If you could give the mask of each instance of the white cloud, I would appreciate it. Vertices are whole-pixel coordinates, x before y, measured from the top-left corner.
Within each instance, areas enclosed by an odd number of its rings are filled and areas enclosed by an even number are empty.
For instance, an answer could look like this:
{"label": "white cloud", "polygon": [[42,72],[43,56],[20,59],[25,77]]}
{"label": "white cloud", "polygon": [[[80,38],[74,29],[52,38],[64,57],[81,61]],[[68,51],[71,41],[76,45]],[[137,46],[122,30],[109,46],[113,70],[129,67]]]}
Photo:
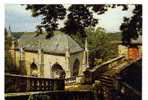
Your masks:
{"label": "white cloud", "polygon": [[123,18],[124,16],[128,17],[132,16],[132,12],[134,8],[134,6],[133,5],[129,5],[129,9],[126,11],[122,11],[122,7],[115,8],[113,9],[108,9],[110,10],[104,13],[106,14],[99,15],[95,15],[95,17],[99,19],[99,23],[100,24],[96,25],[102,27],[106,29],[106,31],[111,32],[121,31],[119,29],[119,28],[122,22],[123,22]]}
{"label": "white cloud", "polygon": [[21,6],[23,5],[6,4],[8,5],[5,5],[5,26],[7,29],[9,25],[11,26],[11,30],[14,31],[35,31],[36,24],[37,25],[40,23],[41,19],[40,17],[35,17],[35,18],[31,16],[31,12],[26,10],[25,9],[25,5]]}
{"label": "white cloud", "polygon": [[5,7],[6,13],[7,13],[11,12],[9,13],[14,12],[17,14],[19,14],[27,16],[31,16],[31,12],[26,10],[25,9],[26,6],[25,5],[15,4],[6,4]]}
{"label": "white cloud", "polygon": [[[5,16],[6,14],[5,18],[6,26],[7,28],[9,24],[11,27],[12,25],[13,31],[35,31],[35,26],[41,22],[41,17],[31,17],[31,12],[26,10],[25,9],[25,4],[24,6],[20,5],[12,4],[8,4],[6,5],[5,6]],[[122,7],[115,8],[113,9],[109,9],[109,11],[105,12],[105,14],[100,15],[94,14],[94,17],[98,19],[99,19],[99,23],[98,23],[97,27],[99,26],[105,28],[105,30],[109,32],[113,32],[120,31],[119,28],[121,24],[123,21],[123,16],[131,17],[130,16],[132,15],[132,11],[134,8],[134,6],[132,5],[130,5],[128,11],[122,11]],[[63,26],[65,24],[63,23],[65,20],[63,21],[59,21],[59,26]],[[67,9],[70,5],[64,5]]]}

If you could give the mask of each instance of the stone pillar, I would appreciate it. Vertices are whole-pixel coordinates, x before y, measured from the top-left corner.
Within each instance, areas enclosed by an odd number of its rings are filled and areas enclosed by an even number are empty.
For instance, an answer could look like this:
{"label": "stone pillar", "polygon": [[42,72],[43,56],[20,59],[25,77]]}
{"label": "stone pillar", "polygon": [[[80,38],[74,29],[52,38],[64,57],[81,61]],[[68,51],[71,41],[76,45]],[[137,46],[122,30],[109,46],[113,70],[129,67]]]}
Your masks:
{"label": "stone pillar", "polygon": [[44,56],[41,49],[39,47],[38,52],[38,76],[40,77],[44,77],[44,57],[43,59]]}
{"label": "stone pillar", "polygon": [[16,41],[12,40],[12,45],[10,49],[9,50],[10,55],[11,53],[12,60],[12,64],[13,68],[16,68],[16,55],[15,46],[15,42]]}
{"label": "stone pillar", "polygon": [[87,37],[85,40],[85,47],[86,59],[86,66],[88,69],[89,65],[89,60],[88,62],[89,58],[89,54],[88,45]]}
{"label": "stone pillar", "polygon": [[70,58],[70,54],[68,46],[65,54],[66,64],[65,74],[66,72],[66,78],[71,77],[71,73],[72,75],[71,71],[70,66],[69,68],[70,62],[69,63]]}
{"label": "stone pillar", "polygon": [[82,68],[83,66],[82,70],[85,71],[87,67],[88,69],[89,67],[89,60],[88,62],[89,58],[89,52],[88,48],[87,37],[85,40],[85,48],[84,55],[83,59],[84,57],[83,62]]}
{"label": "stone pillar", "polygon": [[25,66],[26,68],[25,63],[25,53],[22,47],[20,47],[20,57],[19,66],[20,70],[19,68],[21,74],[26,75],[27,74],[26,70]]}
{"label": "stone pillar", "polygon": [[43,75],[49,78],[50,76],[50,78],[54,78],[54,76],[52,70],[53,65],[50,61],[48,67],[49,65],[49,72],[51,74],[47,76],[47,71],[45,70],[44,74],[46,75]]}
{"label": "stone pillar", "polygon": [[22,47],[20,47],[20,60],[23,60],[24,56],[23,54],[24,52]]}

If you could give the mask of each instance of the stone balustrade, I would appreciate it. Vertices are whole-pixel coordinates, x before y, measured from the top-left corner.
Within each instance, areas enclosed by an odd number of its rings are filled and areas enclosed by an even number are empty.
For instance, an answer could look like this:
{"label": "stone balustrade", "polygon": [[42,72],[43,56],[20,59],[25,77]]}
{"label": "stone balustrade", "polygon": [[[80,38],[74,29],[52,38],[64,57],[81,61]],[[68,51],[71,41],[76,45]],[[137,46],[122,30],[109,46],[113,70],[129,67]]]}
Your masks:
{"label": "stone balustrade", "polygon": [[85,81],[88,83],[92,83],[95,79],[96,81],[96,78],[99,78],[100,74],[105,72],[118,66],[126,61],[125,57],[124,56],[120,56],[118,57],[117,57],[106,62],[96,66],[94,68],[86,70],[84,73],[85,77]]}
{"label": "stone balustrade", "polygon": [[23,92],[38,91],[47,91],[60,90],[64,90],[64,85],[65,87],[64,80],[65,79],[53,79],[45,78],[41,78],[30,76],[19,75],[11,74],[6,73],[5,76],[5,93],[16,92]]}

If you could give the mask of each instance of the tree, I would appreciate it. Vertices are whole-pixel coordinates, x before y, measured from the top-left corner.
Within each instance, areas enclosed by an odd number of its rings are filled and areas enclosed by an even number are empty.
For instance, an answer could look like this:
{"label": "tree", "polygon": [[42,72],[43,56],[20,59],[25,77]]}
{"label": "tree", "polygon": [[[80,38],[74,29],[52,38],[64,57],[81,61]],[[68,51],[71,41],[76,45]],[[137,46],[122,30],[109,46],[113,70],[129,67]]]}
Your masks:
{"label": "tree", "polygon": [[98,20],[93,17],[93,13],[89,10],[89,6],[85,5],[71,5],[68,9],[69,13],[70,12],[67,16],[68,18],[65,24],[65,26],[63,30],[64,31],[68,34],[71,35],[71,34],[75,35],[79,35],[81,37],[86,37],[85,28],[86,27],[91,26],[95,26],[98,22]]}
{"label": "tree", "polygon": [[[128,5],[122,4],[110,4],[104,5],[106,4],[92,5],[84,5],[81,4],[77,5],[70,5],[67,10],[63,5],[27,5],[26,10],[31,10],[32,14],[33,17],[42,16],[42,20],[41,24],[37,26],[38,31],[36,32],[41,33],[42,33],[42,29],[43,27],[48,34],[48,38],[52,36],[53,35],[53,31],[59,29],[58,24],[60,23],[57,21],[66,19],[65,24],[60,30],[67,34],[71,36],[79,43],[84,47],[84,40],[86,36],[88,39],[88,43],[90,51],[90,66],[94,66],[98,63],[98,59],[105,61],[111,58],[116,56],[115,49],[115,47],[111,44],[108,42],[112,40],[107,36],[106,32],[101,28],[96,29],[98,30],[94,30],[94,28],[98,22],[100,20],[94,18],[93,13],[97,13],[98,15],[103,14],[111,8],[111,9],[119,7],[122,7],[122,11],[124,11],[128,10]],[[141,35],[142,33],[142,6],[140,5],[135,5],[135,8],[133,12],[133,16],[130,18],[124,18],[124,22],[125,23],[121,24],[120,30],[122,31],[122,39],[123,43],[129,43],[132,38],[136,39],[140,33]]]}
{"label": "tree", "polygon": [[124,24],[123,22],[120,28],[120,29],[122,32],[122,40],[124,44],[128,44],[127,43],[129,44],[131,41],[131,39],[137,39],[139,35],[142,35],[142,5],[135,5],[135,9],[133,11],[133,16],[130,18],[125,17],[124,20]]}
{"label": "tree", "polygon": [[116,55],[117,50],[116,52],[116,47],[114,47],[114,46],[110,44],[110,40],[111,41],[113,40],[109,38],[111,37],[108,37],[108,33],[106,33],[104,29],[100,27],[99,27],[95,30],[96,29],[90,27],[86,29],[87,37],[88,41],[89,55],[89,62],[91,67],[92,67],[110,59],[116,56],[117,54]]}
{"label": "tree", "polygon": [[[94,11],[99,14],[103,14],[106,10],[107,12],[108,7],[111,7],[108,5],[72,5],[67,9],[62,5],[27,5],[26,9],[29,10],[31,10],[32,14],[33,17],[42,16],[42,21],[40,25],[38,25],[37,30],[41,32],[40,28],[41,30],[43,27],[48,34],[47,38],[53,35],[53,31],[58,29],[58,20],[63,20],[66,16],[67,18],[67,19],[65,23],[65,26],[60,29],[61,30],[65,32],[66,34],[73,35],[78,35],[82,37],[86,37],[85,28],[90,26],[94,26],[93,27],[98,23],[98,19],[95,19],[93,15]],[[67,13],[68,15],[65,14]]]}
{"label": "tree", "polygon": [[41,32],[42,32],[41,30],[43,27],[48,34],[47,37],[48,38],[50,37],[53,36],[53,31],[58,29],[58,21],[64,19],[66,14],[66,10],[63,5],[59,4],[55,5],[28,5],[26,6],[26,10],[31,10],[32,14],[33,17],[42,16],[42,20],[41,24],[37,26],[38,31]]}
{"label": "tree", "polygon": [[[41,30],[43,27],[48,34],[47,38],[51,37],[53,35],[53,31],[59,29],[58,26],[59,22],[57,21],[62,20],[63,20],[67,17],[65,24],[66,25],[59,30],[66,32],[65,33],[74,37],[79,37],[81,38],[83,43],[84,43],[84,37],[88,36],[87,35],[85,31],[85,28],[90,27],[95,27],[95,26],[98,22],[99,19],[95,19],[93,15],[93,13],[97,13],[98,15],[103,14],[110,8],[114,9],[112,8],[122,7],[123,12],[124,11],[128,9],[128,5],[122,4],[106,4],[108,5],[102,4],[98,4],[100,5],[69,5],[71,6],[67,9],[62,5],[27,5],[26,9],[29,10],[31,10],[33,18],[34,17],[41,16],[43,17],[42,20],[41,24],[37,27],[39,33],[42,33],[42,30]],[[133,12],[133,16],[130,18],[124,18],[124,22],[121,26],[120,29],[122,32],[122,39],[123,43],[130,43],[130,41],[133,37],[133,39],[137,39],[138,35],[141,34],[142,34],[142,5],[135,5],[135,8]]]}

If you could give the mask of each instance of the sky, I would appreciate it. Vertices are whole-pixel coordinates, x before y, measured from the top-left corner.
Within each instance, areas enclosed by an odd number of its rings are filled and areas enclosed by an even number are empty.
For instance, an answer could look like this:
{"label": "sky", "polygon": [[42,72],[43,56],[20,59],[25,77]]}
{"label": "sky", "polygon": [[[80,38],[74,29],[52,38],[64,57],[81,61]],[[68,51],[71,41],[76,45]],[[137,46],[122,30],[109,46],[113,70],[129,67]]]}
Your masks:
{"label": "sky", "polygon": [[[41,21],[41,16],[37,17],[32,17],[30,11],[25,10],[25,6],[14,4],[6,4],[5,7],[5,26],[7,29],[10,25],[11,29],[11,31],[16,32],[33,32],[37,29],[35,28]],[[108,11],[101,15],[94,14],[94,17],[98,19],[99,19],[99,23],[95,26],[104,28],[107,32],[118,32],[120,31],[119,28],[121,24],[123,21],[123,17],[128,17],[132,16],[132,11],[134,8],[134,6],[133,5],[129,5],[129,7],[128,11],[122,11],[122,7],[115,8],[113,9],[109,9]],[[63,26],[64,21],[60,21],[60,25],[58,26]],[[70,5],[65,5],[65,7],[67,7]]]}

